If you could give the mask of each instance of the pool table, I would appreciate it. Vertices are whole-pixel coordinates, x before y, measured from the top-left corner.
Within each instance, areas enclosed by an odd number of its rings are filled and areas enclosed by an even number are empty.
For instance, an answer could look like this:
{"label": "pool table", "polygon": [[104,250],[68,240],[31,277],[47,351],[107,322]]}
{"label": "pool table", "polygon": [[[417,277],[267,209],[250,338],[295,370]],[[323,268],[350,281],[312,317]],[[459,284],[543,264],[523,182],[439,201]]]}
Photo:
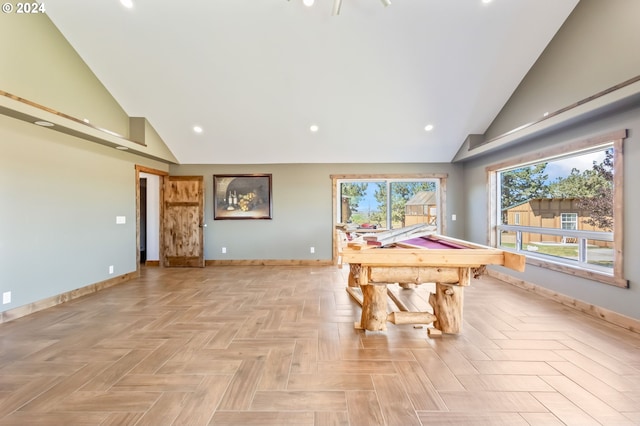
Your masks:
{"label": "pool table", "polygon": [[[484,272],[486,265],[499,265],[522,272],[525,266],[525,259],[523,255],[436,234],[404,238],[387,246],[379,246],[370,243],[348,244],[342,251],[342,261],[350,266],[348,291],[362,306],[361,322],[356,324],[356,328],[372,331],[386,330],[387,320],[396,324],[428,324],[433,322],[433,329],[428,329],[431,334],[458,334],[462,331],[463,288],[470,285],[471,276],[477,277]],[[425,283],[436,283],[436,292],[429,295],[429,303],[433,309],[433,315],[429,312],[410,312],[403,309],[401,301],[394,299],[401,311],[387,313],[387,284],[399,283],[404,288]],[[359,286],[362,296],[352,289]]]}

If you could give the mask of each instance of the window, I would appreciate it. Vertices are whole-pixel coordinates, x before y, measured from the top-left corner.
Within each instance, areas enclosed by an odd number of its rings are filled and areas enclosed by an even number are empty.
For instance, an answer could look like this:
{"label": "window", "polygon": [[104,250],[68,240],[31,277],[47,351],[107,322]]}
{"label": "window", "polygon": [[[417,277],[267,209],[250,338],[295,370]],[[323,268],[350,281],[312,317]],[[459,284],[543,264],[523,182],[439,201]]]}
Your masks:
{"label": "window", "polygon": [[623,237],[622,224],[622,143],[627,131],[622,131],[596,138],[571,143],[510,162],[488,167],[488,173],[492,190],[491,215],[491,245],[526,254],[528,263],[624,287],[629,286],[623,276],[622,241]]}
{"label": "window", "polygon": [[[446,174],[417,174],[413,175],[332,175],[334,206],[334,224],[343,223],[363,228],[393,229],[423,223],[436,227],[436,232],[443,233],[444,201]],[[334,260],[337,258],[334,249]]]}
{"label": "window", "polygon": [[379,189],[387,184],[383,181],[351,180],[340,180],[338,184],[339,188],[338,193],[339,193],[341,202],[338,207],[339,216],[338,221],[341,223],[353,223],[362,226],[367,226],[386,227],[387,199],[386,192]]}
{"label": "window", "polygon": [[437,227],[439,219],[437,214],[439,201],[438,188],[439,184],[438,180],[430,179],[390,179],[376,180],[354,179],[339,179],[338,184],[341,201],[338,206],[338,218],[340,223],[351,223],[365,228],[370,227],[392,229],[423,223]]}
{"label": "window", "polygon": [[570,230],[577,230],[578,228],[578,214],[576,213],[561,213],[561,229]]}

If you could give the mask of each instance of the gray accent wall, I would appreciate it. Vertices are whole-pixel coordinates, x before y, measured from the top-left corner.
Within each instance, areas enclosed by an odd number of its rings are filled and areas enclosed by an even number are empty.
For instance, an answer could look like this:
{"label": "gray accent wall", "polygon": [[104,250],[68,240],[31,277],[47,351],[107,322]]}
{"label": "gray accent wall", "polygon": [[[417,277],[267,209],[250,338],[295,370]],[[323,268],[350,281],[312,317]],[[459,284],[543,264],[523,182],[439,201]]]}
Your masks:
{"label": "gray accent wall", "polygon": [[81,120],[88,119],[92,125],[115,132],[126,137],[129,132],[129,118],[125,112],[45,14],[20,15],[16,14],[3,14],[0,26],[0,52],[2,56],[2,63],[0,67],[0,89],[9,93],[66,114]]}
{"label": "gray accent wall", "polygon": [[[637,18],[640,14],[640,2],[623,0],[581,0],[565,23],[486,132],[488,139],[513,131],[515,135],[509,145],[501,144],[500,138],[487,144],[487,150],[476,156],[463,145],[457,158],[465,157],[465,195],[467,208],[465,230],[466,239],[482,243],[487,243],[488,211],[486,167],[541,150],[617,130],[628,129],[629,136],[624,145],[624,271],[630,287],[625,289],[529,265],[524,273],[516,273],[502,269],[506,274],[583,302],[610,310],[640,320],[640,231],[640,224],[636,218],[640,203],[638,184],[640,180],[640,93],[637,82],[618,91],[627,93],[606,104],[606,96],[583,104],[583,115],[568,110],[566,120],[560,115],[547,126],[542,122],[538,131],[527,133],[527,129],[517,131],[519,126],[539,120],[544,111],[554,112],[640,75],[640,56],[636,54],[640,48],[640,34],[637,30]],[[527,137],[517,137],[518,132],[524,133]],[[511,135],[501,139],[511,139]]]}
{"label": "gray accent wall", "polygon": [[625,276],[629,281],[629,289],[624,289],[531,265],[527,265],[524,273],[498,268],[509,275],[587,303],[620,313],[633,318],[640,319],[640,242],[640,223],[637,219],[637,213],[640,208],[640,192],[638,185],[640,176],[640,101],[634,105],[577,125],[572,125],[560,131],[531,140],[512,148],[466,163],[465,168],[466,203],[467,207],[466,222],[466,239],[480,243],[486,243],[488,234],[487,199],[487,176],[486,167],[506,160],[537,152],[552,146],[556,146],[621,129],[629,129],[629,136],[624,145],[624,230],[625,238],[623,251]]}
{"label": "gray accent wall", "polygon": [[[167,165],[106,147],[15,119],[0,115],[0,144],[2,151],[0,158],[0,293],[11,291],[12,302],[0,306],[1,312],[32,303],[122,275],[136,271],[136,221],[135,164],[167,171]],[[116,224],[116,216],[125,216],[126,224]],[[109,274],[109,265],[114,267],[113,274]]]}
{"label": "gray accent wall", "polygon": [[[264,165],[184,165],[172,166],[107,147],[5,116],[0,115],[0,141],[3,151],[0,162],[0,292],[12,292],[12,303],[0,306],[0,312],[23,306],[136,271],[136,191],[135,164],[170,172],[174,175],[200,175],[205,177],[205,259],[210,260],[330,260],[332,255],[332,174],[372,174],[447,173],[448,234],[458,237],[464,237],[464,209],[463,166],[448,164],[286,164]],[[213,173],[271,173],[273,177],[273,220],[213,221]],[[116,224],[116,216],[125,216],[126,224]],[[457,214],[457,221],[450,221],[451,214]],[[227,254],[221,254],[221,246],[227,247]],[[311,246],[316,248],[314,255],[308,252]],[[113,264],[114,274],[108,273]]]}
{"label": "gray accent wall", "polygon": [[[464,209],[463,166],[446,163],[416,164],[279,164],[257,165],[172,165],[169,172],[173,175],[193,175],[204,176],[205,186],[205,260],[331,260],[332,252],[333,219],[332,214],[332,174],[359,174],[363,175],[384,174],[447,173],[447,217],[446,228],[449,235],[460,238],[464,236],[464,219],[461,213]],[[213,220],[213,174],[248,174],[266,173],[272,174],[273,197],[273,218],[269,220]],[[451,214],[457,214],[457,221],[451,221]],[[221,247],[226,247],[227,254],[221,253]],[[313,246],[316,253],[311,254],[309,248]]]}
{"label": "gray accent wall", "polygon": [[581,101],[633,78],[640,74],[640,33],[637,29],[640,15],[640,1],[630,0],[581,0],[499,114],[486,131],[485,135],[487,140],[543,118],[545,112],[552,113]]}

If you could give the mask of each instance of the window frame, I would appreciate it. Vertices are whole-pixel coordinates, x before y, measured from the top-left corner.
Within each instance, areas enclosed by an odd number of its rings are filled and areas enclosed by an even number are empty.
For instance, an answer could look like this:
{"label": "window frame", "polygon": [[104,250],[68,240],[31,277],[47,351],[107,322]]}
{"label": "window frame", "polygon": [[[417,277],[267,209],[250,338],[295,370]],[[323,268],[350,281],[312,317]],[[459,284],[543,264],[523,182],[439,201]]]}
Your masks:
{"label": "window frame", "polygon": [[623,258],[624,236],[623,206],[624,176],[623,145],[624,141],[627,137],[627,130],[623,129],[591,138],[577,140],[545,149],[486,167],[489,207],[487,245],[498,247],[500,230],[506,230],[537,233],[572,232],[586,232],[584,231],[572,231],[509,225],[502,225],[500,217],[500,201],[498,191],[499,186],[498,177],[500,172],[506,169],[542,162],[564,156],[578,155],[582,152],[591,151],[598,148],[613,147],[614,184],[613,205],[614,225],[613,233],[603,233],[604,239],[612,242],[614,254],[614,265],[609,274],[596,268],[586,268],[580,265],[523,250],[517,252],[526,255],[527,264],[565,273],[618,287],[629,288],[629,283],[624,277]]}
{"label": "window frame", "polygon": [[[345,181],[364,181],[375,182],[386,181],[388,186],[390,181],[391,182],[422,180],[437,180],[438,192],[438,197],[440,205],[440,217],[442,218],[439,222],[439,233],[446,235],[446,185],[448,173],[429,173],[423,174],[419,174],[350,174],[330,175],[332,182],[332,211],[333,247],[332,261],[334,265],[338,265],[339,253],[338,254],[339,243],[336,228],[338,222],[338,204],[340,201],[340,196],[339,183]],[[389,211],[386,216],[391,217]]]}
{"label": "window frame", "polygon": [[[578,213],[570,213],[562,212],[561,214],[560,225],[560,229],[567,230],[576,230],[578,229],[577,224],[578,226]],[[564,226],[569,224],[573,226],[570,228],[564,228],[566,227]],[[565,217],[570,217],[571,219],[566,221]]]}

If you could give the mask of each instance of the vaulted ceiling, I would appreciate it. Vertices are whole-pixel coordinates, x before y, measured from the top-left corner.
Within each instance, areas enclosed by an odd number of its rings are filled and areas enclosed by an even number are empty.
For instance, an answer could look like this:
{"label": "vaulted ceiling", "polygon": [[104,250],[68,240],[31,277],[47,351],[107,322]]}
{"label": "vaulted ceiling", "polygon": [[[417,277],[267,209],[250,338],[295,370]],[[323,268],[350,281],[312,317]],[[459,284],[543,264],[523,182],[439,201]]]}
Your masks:
{"label": "vaulted ceiling", "polygon": [[[343,0],[339,15],[333,15],[334,0],[316,0],[314,6],[306,7],[301,0],[133,0],[133,8],[126,8],[118,0],[47,0],[47,14],[130,117],[146,117],[181,163],[218,164],[300,163],[450,162],[468,134],[483,134],[579,0],[395,0],[387,7],[379,0]],[[201,126],[202,133],[196,133],[193,126]]]}

